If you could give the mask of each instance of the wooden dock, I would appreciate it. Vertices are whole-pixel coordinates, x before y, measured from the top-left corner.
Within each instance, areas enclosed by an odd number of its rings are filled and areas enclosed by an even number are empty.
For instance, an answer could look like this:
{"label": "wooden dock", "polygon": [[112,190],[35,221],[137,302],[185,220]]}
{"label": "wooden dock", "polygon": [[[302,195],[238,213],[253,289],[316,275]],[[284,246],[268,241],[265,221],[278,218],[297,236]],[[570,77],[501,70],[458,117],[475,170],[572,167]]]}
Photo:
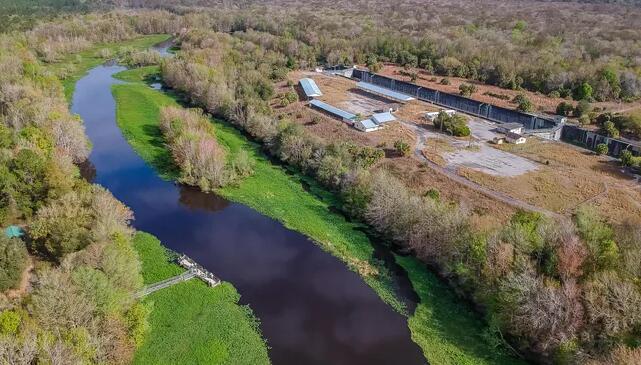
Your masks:
{"label": "wooden dock", "polygon": [[181,255],[176,261],[181,266],[188,270],[175,276],[147,286],[143,287],[140,291],[135,294],[135,298],[141,298],[154,292],[174,285],[181,282],[189,280],[195,277],[199,278],[209,285],[210,287],[214,287],[220,284],[221,280],[212,273],[207,270],[186,255]]}

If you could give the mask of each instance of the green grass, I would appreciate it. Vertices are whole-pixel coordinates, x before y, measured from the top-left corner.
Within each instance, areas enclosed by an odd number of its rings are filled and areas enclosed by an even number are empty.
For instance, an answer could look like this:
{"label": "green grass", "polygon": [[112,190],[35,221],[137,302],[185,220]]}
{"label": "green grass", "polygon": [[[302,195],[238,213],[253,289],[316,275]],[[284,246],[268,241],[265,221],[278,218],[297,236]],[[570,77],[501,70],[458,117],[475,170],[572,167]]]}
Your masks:
{"label": "green grass", "polygon": [[[394,293],[393,285],[382,265],[373,258],[374,249],[366,235],[356,229],[357,225],[346,221],[344,217],[329,210],[331,205],[336,205],[335,197],[323,189],[312,179],[293,173],[288,174],[284,168],[273,164],[261,153],[258,145],[251,142],[232,126],[224,122],[213,120],[218,141],[232,154],[242,149],[248,152],[254,163],[254,174],[235,186],[231,186],[218,190],[219,194],[231,200],[245,204],[262,213],[279,220],[287,227],[311,237],[323,248],[342,260],[354,269],[379,269],[380,275],[362,275],[368,270],[360,270],[361,275],[380,297],[399,311],[404,312],[403,306]],[[415,313],[409,316],[408,324],[414,341],[421,347],[431,364],[509,364],[517,362],[490,346],[482,335],[488,326],[430,272],[415,259],[402,258],[398,261],[408,272],[413,285],[422,301]],[[174,178],[177,170],[166,170],[171,157],[165,148],[158,127],[158,109],[163,105],[172,105],[176,103],[172,97],[140,83],[113,86],[117,107],[117,121],[123,133],[137,152],[165,178]],[[116,77],[142,81],[149,70],[125,71]],[[309,192],[302,188],[302,179],[310,185]]]}
{"label": "green grass", "polygon": [[112,55],[116,54],[119,49],[129,47],[136,49],[146,49],[156,44],[164,41],[170,38],[170,35],[160,34],[156,35],[148,35],[117,43],[112,43],[98,44],[86,50],[77,53],[71,54],[56,62],[45,64],[48,69],[61,78],[66,100],[70,103],[77,81],[81,78],[91,69],[103,63],[107,60],[100,55],[101,51],[107,49]]}
{"label": "green grass", "polygon": [[415,312],[409,317],[408,323],[413,339],[423,350],[425,356],[431,364],[473,365],[488,364],[524,364],[524,362],[510,356],[501,349],[491,347],[484,335],[489,336],[487,324],[479,318],[477,313],[473,312],[469,306],[459,300],[452,291],[421,263],[415,257],[404,257],[396,256],[396,262],[405,269],[420,300]]}
{"label": "green grass", "polygon": [[143,159],[156,169],[162,178],[168,180],[177,178],[179,172],[174,164],[170,153],[164,144],[164,139],[158,123],[160,108],[169,105],[178,106],[175,100],[142,84],[122,84],[111,87],[117,104],[116,112],[117,122],[123,134],[134,149]]}
{"label": "green grass", "polygon": [[[145,303],[150,301],[153,309],[150,315],[150,331],[141,347],[136,352],[133,364],[270,364],[266,345],[258,329],[258,322],[249,308],[238,304],[240,296],[231,284],[224,283],[214,288],[210,288],[200,280],[194,279],[155,292],[144,298]],[[148,284],[171,277],[183,271],[179,266],[170,262],[168,252],[154,236],[140,232],[134,237],[134,246],[141,258],[144,281]]]}
{"label": "green grass", "polygon": [[114,78],[124,81],[134,83],[151,82],[155,81],[156,77],[160,77],[160,66],[147,66],[145,67],[135,68],[122,71],[114,75]]}

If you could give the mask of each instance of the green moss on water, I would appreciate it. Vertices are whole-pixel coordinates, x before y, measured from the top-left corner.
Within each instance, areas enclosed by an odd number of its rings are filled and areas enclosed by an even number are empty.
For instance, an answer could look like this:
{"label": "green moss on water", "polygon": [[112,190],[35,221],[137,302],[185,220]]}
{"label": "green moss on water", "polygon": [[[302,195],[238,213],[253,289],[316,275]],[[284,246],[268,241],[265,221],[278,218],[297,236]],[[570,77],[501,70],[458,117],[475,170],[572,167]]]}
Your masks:
{"label": "green moss on water", "polygon": [[[248,364],[269,364],[267,347],[259,332],[257,320],[249,308],[238,304],[240,296],[230,283],[224,283],[212,289],[199,280],[193,279],[153,293],[144,298],[144,302],[149,303],[153,309],[149,318],[150,330],[140,348],[136,352],[133,364]],[[154,236],[140,232],[134,237],[134,246],[142,260],[142,272],[145,283],[150,284],[177,275],[185,270],[170,261],[168,252]]]}
{"label": "green moss on water", "polygon": [[[232,154],[242,150],[247,151],[254,164],[254,174],[236,185],[222,188],[216,192],[228,199],[245,204],[262,213],[280,221],[288,228],[302,233],[318,242],[320,246],[363,274],[369,270],[379,271],[380,275],[361,275],[382,299],[399,311],[404,312],[404,307],[395,294],[392,281],[385,273],[385,267],[374,259],[374,250],[367,236],[358,230],[358,225],[346,221],[342,215],[331,212],[330,207],[337,204],[335,196],[318,185],[314,180],[273,164],[260,150],[260,146],[250,141],[231,125],[221,121],[213,120],[218,141]],[[430,364],[514,364],[518,362],[498,349],[489,345],[484,335],[487,331],[487,325],[429,271],[414,258],[399,258],[398,262],[407,270],[410,279],[421,300],[416,312],[408,317],[408,323],[413,339],[422,349]],[[140,83],[114,86],[113,91],[117,105],[117,122],[126,138],[137,152],[165,178],[170,179],[177,177],[175,166],[169,169],[171,157],[164,145],[158,126],[158,113],[161,106],[178,104],[172,97]],[[150,71],[140,69],[122,72],[116,77],[135,81],[143,80]],[[309,185],[306,190],[302,186],[303,179]]]}

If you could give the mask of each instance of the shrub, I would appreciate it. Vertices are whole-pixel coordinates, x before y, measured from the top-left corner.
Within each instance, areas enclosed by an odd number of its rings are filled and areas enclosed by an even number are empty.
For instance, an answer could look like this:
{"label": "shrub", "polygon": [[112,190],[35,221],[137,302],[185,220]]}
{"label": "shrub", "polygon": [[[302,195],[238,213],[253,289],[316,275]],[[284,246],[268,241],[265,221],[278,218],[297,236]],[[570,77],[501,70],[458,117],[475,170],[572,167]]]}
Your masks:
{"label": "shrub", "polygon": [[466,124],[466,118],[459,114],[455,114],[451,116],[443,111],[441,111],[433,123],[438,128],[448,132],[455,136],[459,137],[464,136],[468,136],[472,133],[469,128]]}
{"label": "shrub", "polygon": [[517,106],[517,110],[524,112],[530,112],[534,110],[534,106],[532,103],[526,96],[522,94],[518,94],[518,95],[514,97],[513,102],[518,104]]}
{"label": "shrub", "polygon": [[574,95],[575,100],[589,100],[592,98],[593,90],[592,86],[589,83],[585,82],[581,84],[576,88]]}
{"label": "shrub", "polygon": [[622,151],[620,157],[621,163],[623,166],[634,167],[641,167],[641,157],[637,157],[633,155],[631,151],[627,150],[623,150],[625,151]]}
{"label": "shrub", "polygon": [[21,276],[27,265],[27,251],[24,242],[18,238],[8,238],[0,231],[0,292],[13,288],[19,283]]}
{"label": "shrub", "polygon": [[281,106],[286,106],[295,102],[298,100],[298,95],[292,90],[291,90],[286,93],[282,95],[281,96],[280,102]]}
{"label": "shrub", "polygon": [[253,160],[251,160],[247,151],[241,149],[234,155],[231,161],[231,165],[237,177],[245,177],[250,176],[253,172]]}
{"label": "shrub", "polygon": [[460,95],[465,96],[470,96],[474,93],[476,92],[477,88],[475,85],[471,84],[466,84],[464,83],[459,86]]}
{"label": "shrub", "polygon": [[395,150],[401,155],[404,156],[408,156],[410,153],[410,148],[409,144],[401,140],[397,140],[396,142],[395,140],[394,146]]}
{"label": "shrub", "polygon": [[571,104],[564,101],[558,104],[556,110],[556,114],[564,116],[568,116],[572,113],[574,109],[572,105]]}
{"label": "shrub", "polygon": [[180,169],[180,181],[187,184],[199,186],[204,191],[209,191],[227,184],[231,179],[230,171],[226,167],[226,152],[218,145],[212,125],[202,112],[174,107],[166,107],[161,110],[160,127],[169,145],[174,161]]}
{"label": "shrub", "polygon": [[440,198],[440,192],[436,189],[432,188],[425,192],[424,196],[430,198],[430,199],[439,200]]}
{"label": "shrub", "polygon": [[587,100],[583,99],[577,103],[577,104],[573,111],[574,115],[574,116],[579,117],[586,115],[592,111],[592,106]]}
{"label": "shrub", "polygon": [[15,311],[9,310],[4,311],[0,312],[0,334],[5,335],[12,335],[17,333],[19,327],[21,322],[21,318],[20,314]]}
{"label": "shrub", "polygon": [[503,100],[510,100],[510,96],[506,94],[500,94],[487,91],[488,92],[484,92],[484,95],[490,96],[496,98]]}
{"label": "shrub", "polygon": [[621,278],[614,272],[609,271],[596,274],[593,280],[587,283],[585,290],[585,298],[587,317],[590,324],[599,329],[598,333],[602,336],[611,337],[617,337],[628,332],[630,330],[641,323],[641,294],[634,284]]}
{"label": "shrub", "polygon": [[440,84],[443,85],[450,85],[450,80],[447,78],[443,78],[440,80]]}
{"label": "shrub", "polygon": [[614,269],[618,266],[619,250],[614,238],[614,232],[611,226],[602,219],[593,208],[582,207],[576,212],[575,219],[578,230],[588,249],[588,273],[600,270]]}
{"label": "shrub", "polygon": [[608,121],[603,124],[602,130],[608,137],[617,138],[619,137],[620,133],[613,122],[609,121]]}
{"label": "shrub", "polygon": [[578,118],[578,122],[582,125],[588,125],[592,122],[589,116],[587,115],[582,115],[582,116]]}
{"label": "shrub", "polygon": [[608,145],[604,143],[601,143],[596,146],[595,150],[598,155],[607,155],[608,153]]}

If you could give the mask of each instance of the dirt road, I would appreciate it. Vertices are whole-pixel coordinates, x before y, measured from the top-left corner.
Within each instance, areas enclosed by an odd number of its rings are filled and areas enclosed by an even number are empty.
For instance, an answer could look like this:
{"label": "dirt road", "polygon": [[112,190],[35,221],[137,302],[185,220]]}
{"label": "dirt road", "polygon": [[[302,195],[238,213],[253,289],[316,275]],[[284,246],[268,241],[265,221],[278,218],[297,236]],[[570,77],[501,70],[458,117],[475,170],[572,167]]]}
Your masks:
{"label": "dirt road", "polygon": [[424,162],[434,171],[443,175],[454,181],[478,192],[489,197],[519,209],[537,212],[553,218],[565,218],[563,215],[538,207],[521,200],[512,197],[504,193],[492,190],[467,179],[461,176],[456,173],[438,165],[433,162],[426,157],[423,152],[427,138],[428,131],[422,127],[409,123],[403,122],[402,124],[416,132],[417,140],[414,152],[415,157]]}

